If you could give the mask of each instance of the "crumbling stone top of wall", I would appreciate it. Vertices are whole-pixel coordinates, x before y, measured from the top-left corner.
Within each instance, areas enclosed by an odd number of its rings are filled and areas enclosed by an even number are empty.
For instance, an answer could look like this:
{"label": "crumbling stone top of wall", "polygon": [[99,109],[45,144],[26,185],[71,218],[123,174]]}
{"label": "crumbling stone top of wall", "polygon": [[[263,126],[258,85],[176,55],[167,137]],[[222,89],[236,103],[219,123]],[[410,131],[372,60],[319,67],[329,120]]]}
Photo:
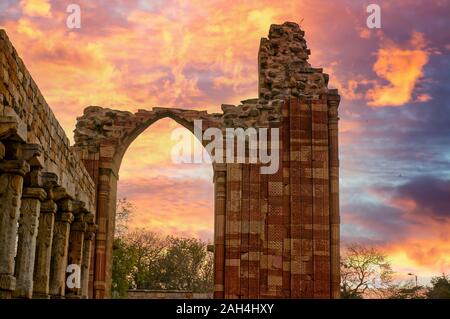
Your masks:
{"label": "crumbling stone top of wall", "polygon": [[298,24],[291,22],[286,22],[281,25],[271,24],[268,38],[261,39],[258,57],[259,67],[259,97],[264,100],[283,99],[290,96],[314,99],[319,99],[321,95],[327,93],[328,75],[323,73],[322,69],[312,68],[307,61],[311,52],[307,47],[306,41],[304,37],[305,31],[301,30]]}
{"label": "crumbling stone top of wall", "polygon": [[41,145],[43,149],[44,163],[43,170],[57,175],[59,185],[63,187],[71,197],[85,202],[90,211],[94,211],[95,189],[94,183],[78,156],[72,151],[69,140],[27,69],[13,46],[4,30],[0,30],[0,118],[10,118],[18,122],[19,126],[24,128],[21,138],[26,143]]}
{"label": "crumbling stone top of wall", "polygon": [[155,107],[151,110],[139,110],[136,114],[126,111],[115,110],[108,108],[103,108],[99,106],[90,106],[85,109],[83,116],[77,118],[77,122],[75,132],[75,141],[77,146],[84,145],[96,145],[101,141],[116,145],[121,143],[130,135],[145,129],[152,123],[164,117],[168,117],[173,119],[188,129],[192,129],[194,124],[194,120],[202,120],[203,130],[212,127],[222,129],[229,127],[240,127],[244,128],[253,127],[258,127],[279,126],[281,122],[281,106],[284,100],[275,100],[264,103],[260,103],[260,99],[249,99],[243,101],[237,106],[225,104],[221,106],[223,113],[214,113],[210,114],[206,111],[187,110],[183,109]]}
{"label": "crumbling stone top of wall", "polygon": [[130,112],[110,109],[97,106],[89,106],[84,111],[83,116],[77,118],[76,128],[74,132],[76,145],[94,145],[101,141],[108,141],[108,143],[119,144],[126,138],[138,131],[143,130],[152,123],[162,118],[168,117],[173,119],[188,128],[193,128],[194,120],[202,120],[204,127],[220,127],[221,119],[221,114],[209,114],[205,111],[188,110],[173,108],[169,108],[155,107],[151,110],[145,110],[141,109],[134,114]]}
{"label": "crumbling stone top of wall", "polygon": [[135,114],[127,112],[92,106],[87,108],[82,117],[78,118],[75,134],[76,145],[86,145],[98,143],[107,140],[111,143],[120,144],[127,135],[146,127],[158,119],[167,116],[190,124],[196,119],[204,119],[204,129],[214,126],[222,129],[228,127],[278,127],[281,123],[281,105],[291,97],[298,99],[314,100],[321,99],[327,99],[327,95],[337,95],[336,91],[327,89],[328,75],[323,73],[322,69],[314,68],[307,62],[310,52],[306,44],[304,33],[296,23],[286,22],[281,25],[271,25],[268,37],[261,39],[258,57],[259,69],[259,98],[250,99],[242,101],[240,105],[222,104],[222,113],[209,114],[204,111],[185,110],[168,108],[154,108],[149,111],[141,110]]}

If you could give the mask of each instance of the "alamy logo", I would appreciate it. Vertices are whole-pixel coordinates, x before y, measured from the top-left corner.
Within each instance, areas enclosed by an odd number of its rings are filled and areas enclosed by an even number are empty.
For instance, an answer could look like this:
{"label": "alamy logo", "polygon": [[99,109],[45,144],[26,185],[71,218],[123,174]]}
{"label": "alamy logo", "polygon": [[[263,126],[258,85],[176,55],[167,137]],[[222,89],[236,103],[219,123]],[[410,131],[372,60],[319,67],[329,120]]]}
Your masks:
{"label": "alamy logo", "polygon": [[66,271],[69,275],[68,275],[66,280],[66,284],[69,289],[73,289],[75,288],[79,289],[81,286],[81,268],[79,265],[75,264],[71,264],[67,266]]}
{"label": "alamy logo", "polygon": [[171,140],[177,140],[178,142],[173,148],[171,154],[173,163],[243,163],[254,164],[261,163],[260,174],[273,174],[278,171],[280,158],[279,151],[279,128],[225,128],[225,138],[222,130],[217,128],[208,128],[203,133],[201,120],[194,120],[194,137],[203,144],[204,148],[192,142],[192,135],[183,128],[178,128],[173,131],[171,135]]}
{"label": "alamy logo", "polygon": [[77,4],[71,4],[67,6],[66,12],[69,13],[68,18],[67,16],[66,24],[69,29],[80,29],[81,27],[81,9],[79,5]]}
{"label": "alamy logo", "polygon": [[367,17],[366,24],[369,29],[372,29],[377,28],[377,29],[381,28],[381,7],[377,4],[371,4],[367,6],[366,11],[366,12],[371,14]]}

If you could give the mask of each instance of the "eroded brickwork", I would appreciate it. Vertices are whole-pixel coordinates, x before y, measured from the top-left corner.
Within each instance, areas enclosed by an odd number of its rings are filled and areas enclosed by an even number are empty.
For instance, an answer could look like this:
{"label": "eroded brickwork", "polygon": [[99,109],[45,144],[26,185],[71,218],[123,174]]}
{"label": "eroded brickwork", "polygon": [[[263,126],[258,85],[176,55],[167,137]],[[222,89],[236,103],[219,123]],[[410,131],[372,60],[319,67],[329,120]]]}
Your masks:
{"label": "eroded brickwork", "polygon": [[108,296],[111,273],[111,246],[114,229],[115,199],[121,161],[129,145],[146,129],[159,119],[169,117],[193,132],[194,120],[203,120],[203,131],[211,127],[223,130],[227,128],[279,128],[281,133],[279,142],[281,161],[279,170],[274,174],[265,175],[260,172],[261,163],[213,163],[215,195],[215,298],[337,298],[339,293],[339,226],[337,112],[339,97],[337,90],[328,89],[328,75],[307,63],[310,52],[306,45],[303,32],[296,23],[287,22],[282,25],[271,25],[268,38],[261,39],[259,55],[259,97],[243,101],[238,105],[222,105],[222,113],[209,114],[205,111],[159,108],[132,113],[94,106],[88,107],[78,120],[75,133],[76,149],[98,186],[97,218],[99,225],[96,242],[94,286],[94,298]]}
{"label": "eroded brickwork", "polygon": [[[110,296],[112,253],[118,177],[122,159],[130,144],[146,129],[159,119],[169,117],[193,132],[195,120],[202,120],[202,130],[217,128],[223,132],[228,128],[264,128],[280,130],[279,140],[270,140],[271,145],[279,144],[280,166],[274,174],[261,174],[262,162],[250,163],[247,156],[245,163],[213,163],[215,200],[214,207],[214,250],[215,258],[214,297],[219,298],[337,298],[339,294],[339,222],[338,91],[328,88],[328,75],[308,63],[309,50],[302,31],[296,23],[287,22],[281,25],[271,25],[268,38],[261,39],[258,61],[259,90],[257,98],[245,100],[238,105],[221,105],[222,113],[168,108],[155,108],[134,113],[95,106],[88,107],[77,121],[74,146],[70,148],[69,141],[4,32],[0,33],[0,297],[39,298],[104,298]],[[66,266],[72,263],[80,266],[82,287],[68,289],[64,284]],[[14,244],[19,230],[17,257]],[[14,270],[13,259],[18,261]],[[246,144],[247,155],[250,146]]]}
{"label": "eroded brickwork", "polygon": [[[7,36],[4,30],[0,30],[0,298],[50,298],[63,298],[65,293],[66,267],[68,263],[68,246],[65,242],[74,231],[70,229],[71,211],[65,211],[72,201],[82,202],[85,208],[85,213],[96,211],[96,191],[94,182],[76,153],[72,150],[68,139]],[[76,262],[82,268],[82,263],[79,258]]]}

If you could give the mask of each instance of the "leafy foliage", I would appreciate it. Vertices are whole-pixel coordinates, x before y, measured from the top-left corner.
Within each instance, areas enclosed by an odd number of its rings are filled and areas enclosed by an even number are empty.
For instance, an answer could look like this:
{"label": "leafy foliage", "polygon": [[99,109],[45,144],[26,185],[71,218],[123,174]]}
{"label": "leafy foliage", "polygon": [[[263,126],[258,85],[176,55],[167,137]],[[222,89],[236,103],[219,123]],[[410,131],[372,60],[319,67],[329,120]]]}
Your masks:
{"label": "leafy foliage", "polygon": [[450,299],[450,276],[449,276],[445,274],[440,275],[442,276],[437,276],[432,278],[431,282],[432,286],[427,290],[426,295],[429,299]]}
{"label": "leafy foliage", "polygon": [[145,230],[137,230],[115,239],[115,248],[113,256],[113,289],[115,296],[125,297],[127,289],[174,290],[180,290],[198,292],[211,292],[213,288],[213,255],[206,250],[207,243],[194,238],[180,238],[171,236],[164,238],[153,232]]}

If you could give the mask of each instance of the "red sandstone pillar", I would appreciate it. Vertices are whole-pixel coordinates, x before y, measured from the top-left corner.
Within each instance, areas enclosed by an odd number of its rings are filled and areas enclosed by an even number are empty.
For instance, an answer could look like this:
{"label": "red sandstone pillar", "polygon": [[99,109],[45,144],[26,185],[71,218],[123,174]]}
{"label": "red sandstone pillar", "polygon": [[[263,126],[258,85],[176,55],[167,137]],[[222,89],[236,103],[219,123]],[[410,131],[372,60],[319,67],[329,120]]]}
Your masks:
{"label": "red sandstone pillar", "polygon": [[108,298],[110,293],[112,266],[112,248],[114,236],[115,210],[117,182],[117,178],[112,169],[108,168],[100,168],[98,180],[98,189],[97,212],[96,220],[98,227],[95,243],[95,259],[94,282],[94,299]]}
{"label": "red sandstone pillar", "polygon": [[331,298],[340,298],[340,228],[339,205],[339,164],[338,141],[338,107],[340,99],[339,95],[328,95],[328,118],[329,140],[329,164],[330,180],[329,184],[330,198],[330,237],[331,279]]}
{"label": "red sandstone pillar", "polygon": [[224,298],[224,270],[225,262],[224,258],[225,252],[225,220],[226,198],[226,164],[216,164],[214,168],[215,198],[215,230],[214,235],[215,239],[214,262],[215,267],[214,274],[214,298]]}

